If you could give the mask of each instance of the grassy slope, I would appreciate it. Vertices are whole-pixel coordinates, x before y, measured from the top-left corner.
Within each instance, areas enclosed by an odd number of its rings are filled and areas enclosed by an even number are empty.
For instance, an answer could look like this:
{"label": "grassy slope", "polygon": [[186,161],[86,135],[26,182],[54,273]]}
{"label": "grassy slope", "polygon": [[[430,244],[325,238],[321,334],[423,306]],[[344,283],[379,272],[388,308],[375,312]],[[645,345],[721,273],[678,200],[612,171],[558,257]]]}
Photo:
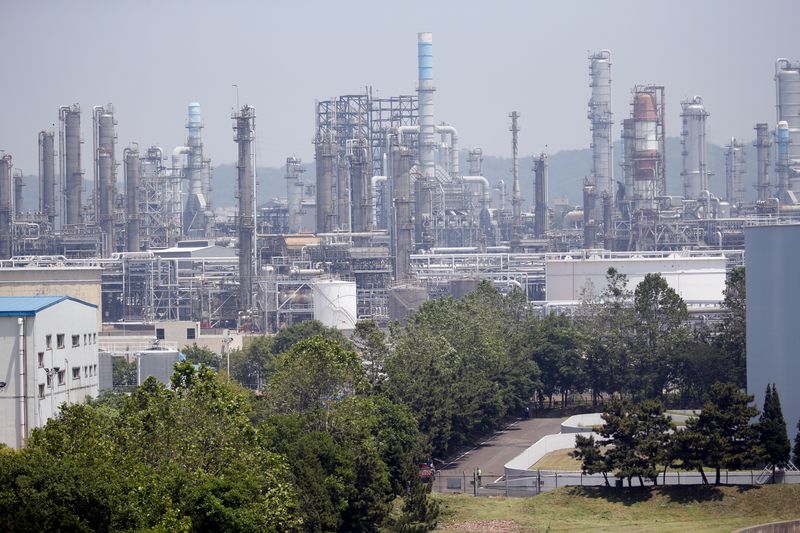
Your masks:
{"label": "grassy slope", "polygon": [[[569,487],[529,498],[477,498],[461,495],[438,495],[443,510],[439,527],[453,531],[492,531],[491,526],[485,521],[513,521],[514,527],[502,531],[636,531],[683,532],[691,531],[721,532],[761,523],[800,518],[800,485],[776,485],[751,488],[701,486],[634,489],[614,489]],[[472,523],[469,527],[459,526],[459,523]]]}

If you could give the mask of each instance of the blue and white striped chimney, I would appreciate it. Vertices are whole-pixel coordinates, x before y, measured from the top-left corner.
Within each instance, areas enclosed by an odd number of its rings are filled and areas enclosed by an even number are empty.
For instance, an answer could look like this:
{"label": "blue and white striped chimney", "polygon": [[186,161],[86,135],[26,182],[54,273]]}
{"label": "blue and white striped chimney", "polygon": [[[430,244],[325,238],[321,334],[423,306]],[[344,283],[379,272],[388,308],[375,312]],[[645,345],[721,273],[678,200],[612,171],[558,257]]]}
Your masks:
{"label": "blue and white striped chimney", "polygon": [[434,91],[433,76],[432,33],[428,32],[418,33],[418,89],[419,111],[419,158],[422,172],[425,177],[432,179],[435,175],[435,149],[436,145],[433,106],[433,95]]}

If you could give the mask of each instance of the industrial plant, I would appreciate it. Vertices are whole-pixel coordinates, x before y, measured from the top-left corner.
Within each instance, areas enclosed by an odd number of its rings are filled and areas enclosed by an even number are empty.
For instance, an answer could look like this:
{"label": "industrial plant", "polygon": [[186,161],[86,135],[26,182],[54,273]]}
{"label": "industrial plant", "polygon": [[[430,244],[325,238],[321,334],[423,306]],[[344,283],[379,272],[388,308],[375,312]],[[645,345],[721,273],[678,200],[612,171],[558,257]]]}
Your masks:
{"label": "industrial plant", "polygon": [[[123,324],[190,321],[203,327],[270,334],[292,323],[315,318],[332,327],[351,330],[359,319],[372,319],[383,325],[403,318],[427,299],[462,295],[486,279],[503,292],[520,289],[543,313],[576,305],[586,278],[601,278],[609,265],[635,275],[657,269],[669,279],[682,279],[681,292],[691,309],[706,315],[719,306],[726,270],[743,263],[744,227],[800,219],[800,63],[778,58],[775,64],[776,118],[754,125],[757,173],[755,201],[749,199],[744,169],[745,139],[729,138],[726,156],[723,198],[711,193],[705,124],[714,118],[701,95],[683,100],[679,110],[666,110],[666,86],[647,82],[630,88],[630,109],[612,109],[612,52],[605,49],[589,55],[588,115],[592,158],[580,191],[582,205],[556,209],[548,195],[550,175],[549,153],[535,153],[532,168],[520,167],[519,148],[525,117],[510,109],[508,142],[513,183],[484,174],[482,149],[460,146],[458,124],[446,122],[436,115],[436,98],[446,98],[450,88],[434,86],[433,34],[418,33],[416,92],[391,96],[370,89],[314,101],[313,162],[286,157],[284,199],[258,204],[255,152],[257,112],[253,105],[237,105],[230,118],[238,155],[235,217],[219,216],[212,204],[213,164],[204,152],[202,107],[197,101],[187,104],[185,144],[171,149],[131,141],[119,142],[114,107],[110,104],[84,109],[77,103],[52,110],[58,126],[38,133],[38,203],[35,212],[23,211],[24,175],[13,167],[12,154],[0,153],[0,288],[20,270],[43,278],[63,269],[100,275],[101,322],[110,330]],[[666,135],[680,135],[682,168],[667,168]],[[523,205],[522,175],[533,176],[532,205]],[[81,168],[81,150],[92,149],[92,169]],[[667,183],[681,183],[683,196],[669,196]]]}

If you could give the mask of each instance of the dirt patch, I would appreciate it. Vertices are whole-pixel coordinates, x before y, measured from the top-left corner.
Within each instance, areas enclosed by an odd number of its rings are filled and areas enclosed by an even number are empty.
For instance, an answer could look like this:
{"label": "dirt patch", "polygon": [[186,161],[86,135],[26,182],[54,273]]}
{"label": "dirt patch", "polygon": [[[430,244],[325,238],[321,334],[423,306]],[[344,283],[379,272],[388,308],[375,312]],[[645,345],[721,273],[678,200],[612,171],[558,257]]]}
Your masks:
{"label": "dirt patch", "polygon": [[466,533],[520,533],[534,530],[524,528],[512,520],[479,520],[475,521],[466,521],[450,524],[439,529],[446,531],[452,531]]}

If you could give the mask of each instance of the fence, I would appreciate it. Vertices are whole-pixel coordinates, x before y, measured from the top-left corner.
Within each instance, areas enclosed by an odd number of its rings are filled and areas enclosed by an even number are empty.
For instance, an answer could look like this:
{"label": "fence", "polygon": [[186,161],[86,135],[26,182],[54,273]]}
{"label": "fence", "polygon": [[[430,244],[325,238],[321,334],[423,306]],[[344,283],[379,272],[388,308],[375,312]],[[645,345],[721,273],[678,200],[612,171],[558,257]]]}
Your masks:
{"label": "fence", "polygon": [[[441,493],[458,493],[476,496],[531,496],[565,486],[605,486],[605,480],[601,474],[588,475],[578,472],[531,470],[527,473],[517,473],[505,475],[498,473],[484,473],[479,477],[473,472],[463,472],[459,475],[449,473],[445,474],[437,474],[432,487],[433,491]],[[800,471],[776,471],[774,478],[771,470],[733,471],[722,470],[720,483],[737,485],[790,484],[800,484]],[[672,471],[659,475],[657,484],[670,486],[681,485],[698,485],[703,483],[700,472]],[[705,474],[710,484],[715,482],[715,470],[706,470]],[[608,479],[611,486],[615,486],[619,481],[610,473]],[[654,486],[652,481],[644,479],[644,486]],[[636,478],[631,481],[633,487],[639,486],[639,480]]]}

